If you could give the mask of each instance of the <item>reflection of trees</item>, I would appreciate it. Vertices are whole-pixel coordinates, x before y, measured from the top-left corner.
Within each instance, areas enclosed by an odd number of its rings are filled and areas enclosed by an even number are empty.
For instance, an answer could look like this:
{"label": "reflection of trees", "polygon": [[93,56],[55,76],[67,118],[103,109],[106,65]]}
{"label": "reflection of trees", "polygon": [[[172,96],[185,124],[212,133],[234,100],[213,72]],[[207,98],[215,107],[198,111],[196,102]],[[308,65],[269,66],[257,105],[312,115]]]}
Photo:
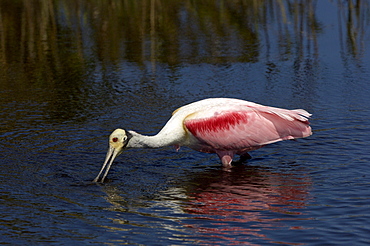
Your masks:
{"label": "reflection of trees", "polygon": [[[295,92],[312,94],[307,81],[315,81],[315,73],[319,58],[318,37],[326,27],[321,24],[317,16],[317,1],[311,0],[298,1],[292,0],[264,1],[242,0],[221,1],[205,0],[201,1],[179,0],[112,0],[108,1],[64,0],[2,0],[0,4],[0,85],[1,90],[19,88],[26,91],[28,87],[48,89],[54,93],[49,97],[62,99],[63,105],[56,103],[50,111],[66,113],[65,118],[69,118],[79,113],[78,108],[84,115],[84,106],[93,104],[86,97],[91,90],[98,97],[103,98],[111,88],[94,82],[104,80],[105,76],[109,76],[110,80],[122,80],[119,64],[123,61],[127,62],[138,70],[151,68],[154,72],[157,64],[168,64],[170,68],[175,70],[180,63],[230,63],[239,62],[248,63],[262,61],[266,64],[266,77],[270,76],[278,70],[277,61],[291,61],[294,72]],[[343,58],[348,54],[356,59],[360,59],[366,44],[365,31],[369,24],[369,7],[367,1],[338,1],[329,3],[338,8],[339,40]],[[150,80],[144,77],[139,83]],[[70,98],[67,104],[65,98]]]}
{"label": "reflection of trees", "polygon": [[[99,1],[46,0],[42,1],[29,0],[17,1],[4,0],[0,2],[0,57],[3,64],[18,60],[25,62],[48,63],[51,70],[60,69],[60,64],[66,57],[80,62],[95,58],[104,61],[114,61],[125,59],[141,64],[146,61],[158,61],[170,64],[175,64],[185,60],[191,62],[230,62],[237,61],[252,62],[258,60],[261,52],[270,57],[272,50],[277,49],[279,59],[291,59],[292,53],[300,57],[306,52],[317,53],[317,36],[322,30],[316,15],[316,0],[296,1],[290,0],[268,1],[210,1],[151,0],[131,1],[125,0]],[[368,22],[368,7],[366,1],[349,1],[345,4],[338,0],[338,16],[340,20],[341,36],[346,35],[345,44],[351,53],[360,53],[364,46],[364,32]]]}
{"label": "reflection of trees", "polygon": [[339,37],[341,49],[342,53],[348,53],[352,56],[357,59],[361,57],[364,51],[366,42],[365,39],[366,35],[365,31],[370,22],[369,15],[370,17],[370,6],[368,1],[362,1],[360,0],[356,1],[351,0],[343,2],[338,0],[338,11],[339,33]]}

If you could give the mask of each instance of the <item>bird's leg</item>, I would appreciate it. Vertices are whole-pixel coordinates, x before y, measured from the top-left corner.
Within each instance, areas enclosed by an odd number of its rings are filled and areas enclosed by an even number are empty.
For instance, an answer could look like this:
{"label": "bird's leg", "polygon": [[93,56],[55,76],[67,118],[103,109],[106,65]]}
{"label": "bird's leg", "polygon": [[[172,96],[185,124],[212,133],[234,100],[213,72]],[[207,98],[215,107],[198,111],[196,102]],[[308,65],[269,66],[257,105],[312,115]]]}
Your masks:
{"label": "bird's leg", "polygon": [[250,154],[247,152],[246,152],[242,154],[241,153],[239,161],[240,163],[245,162],[250,159],[252,158]]}
{"label": "bird's leg", "polygon": [[231,168],[232,166],[231,164],[233,159],[234,153],[233,151],[220,151],[216,152],[220,159],[223,165],[223,167],[227,168]]}
{"label": "bird's leg", "polygon": [[180,145],[174,145],[174,147],[177,153],[179,151],[180,147]]}
{"label": "bird's leg", "polygon": [[252,158],[249,154],[248,152],[243,152],[245,153],[241,153],[240,156],[239,160],[235,161],[232,161],[231,165],[234,166],[239,166],[241,165],[248,160]]}

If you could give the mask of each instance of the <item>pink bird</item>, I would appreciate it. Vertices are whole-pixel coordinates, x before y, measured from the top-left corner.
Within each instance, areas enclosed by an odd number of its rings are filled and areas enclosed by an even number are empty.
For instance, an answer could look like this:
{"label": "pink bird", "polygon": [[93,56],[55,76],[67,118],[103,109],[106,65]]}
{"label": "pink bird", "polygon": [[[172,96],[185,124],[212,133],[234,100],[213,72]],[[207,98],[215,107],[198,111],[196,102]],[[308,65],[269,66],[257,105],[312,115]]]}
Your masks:
{"label": "pink bird", "polygon": [[216,153],[219,157],[224,167],[230,168],[235,154],[240,155],[240,161],[250,158],[249,151],[255,150],[269,144],[283,140],[293,139],[311,136],[312,132],[307,119],[312,115],[303,109],[290,110],[260,105],[255,103],[237,99],[223,98],[211,98],[195,102],[179,108],[173,112],[172,116],[166,124],[157,135],[151,136],[145,136],[133,131],[129,131],[121,129],[117,129],[109,136],[109,147],[104,164],[94,182],[97,182],[108,162],[109,163],[101,181],[103,183],[115,158],[127,148],[156,148],[174,145],[178,150],[182,145],[198,151],[208,153]]}

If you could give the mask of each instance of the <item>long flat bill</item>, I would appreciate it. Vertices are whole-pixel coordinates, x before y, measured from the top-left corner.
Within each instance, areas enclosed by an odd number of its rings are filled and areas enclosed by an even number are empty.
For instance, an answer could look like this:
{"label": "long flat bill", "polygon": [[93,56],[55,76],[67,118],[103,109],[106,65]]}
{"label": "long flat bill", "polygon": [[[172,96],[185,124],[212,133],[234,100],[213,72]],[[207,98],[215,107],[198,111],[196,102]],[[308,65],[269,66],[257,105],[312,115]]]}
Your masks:
{"label": "long flat bill", "polygon": [[[107,166],[105,173],[104,174],[100,182],[102,182],[103,183],[110,169],[112,164],[118,153],[115,148],[111,147],[108,150],[104,163],[99,173],[95,179],[94,178],[93,182],[98,182],[100,176],[105,168]],[[110,159],[109,165],[108,163],[108,167],[107,164]]]}

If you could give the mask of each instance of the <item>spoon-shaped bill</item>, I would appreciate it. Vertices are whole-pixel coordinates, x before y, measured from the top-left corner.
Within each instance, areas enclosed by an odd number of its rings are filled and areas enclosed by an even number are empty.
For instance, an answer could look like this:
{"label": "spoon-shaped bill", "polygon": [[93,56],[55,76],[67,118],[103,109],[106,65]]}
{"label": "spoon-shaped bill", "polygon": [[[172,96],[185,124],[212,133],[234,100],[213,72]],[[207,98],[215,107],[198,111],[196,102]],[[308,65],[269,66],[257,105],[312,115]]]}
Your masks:
{"label": "spoon-shaped bill", "polygon": [[99,173],[95,179],[94,178],[93,182],[98,182],[99,178],[107,164],[109,160],[111,160],[110,161],[103,176],[101,180],[101,182],[105,182],[104,181],[109,171],[114,160],[119,153],[119,152],[116,148],[112,147],[111,146],[108,150],[104,163]]}

